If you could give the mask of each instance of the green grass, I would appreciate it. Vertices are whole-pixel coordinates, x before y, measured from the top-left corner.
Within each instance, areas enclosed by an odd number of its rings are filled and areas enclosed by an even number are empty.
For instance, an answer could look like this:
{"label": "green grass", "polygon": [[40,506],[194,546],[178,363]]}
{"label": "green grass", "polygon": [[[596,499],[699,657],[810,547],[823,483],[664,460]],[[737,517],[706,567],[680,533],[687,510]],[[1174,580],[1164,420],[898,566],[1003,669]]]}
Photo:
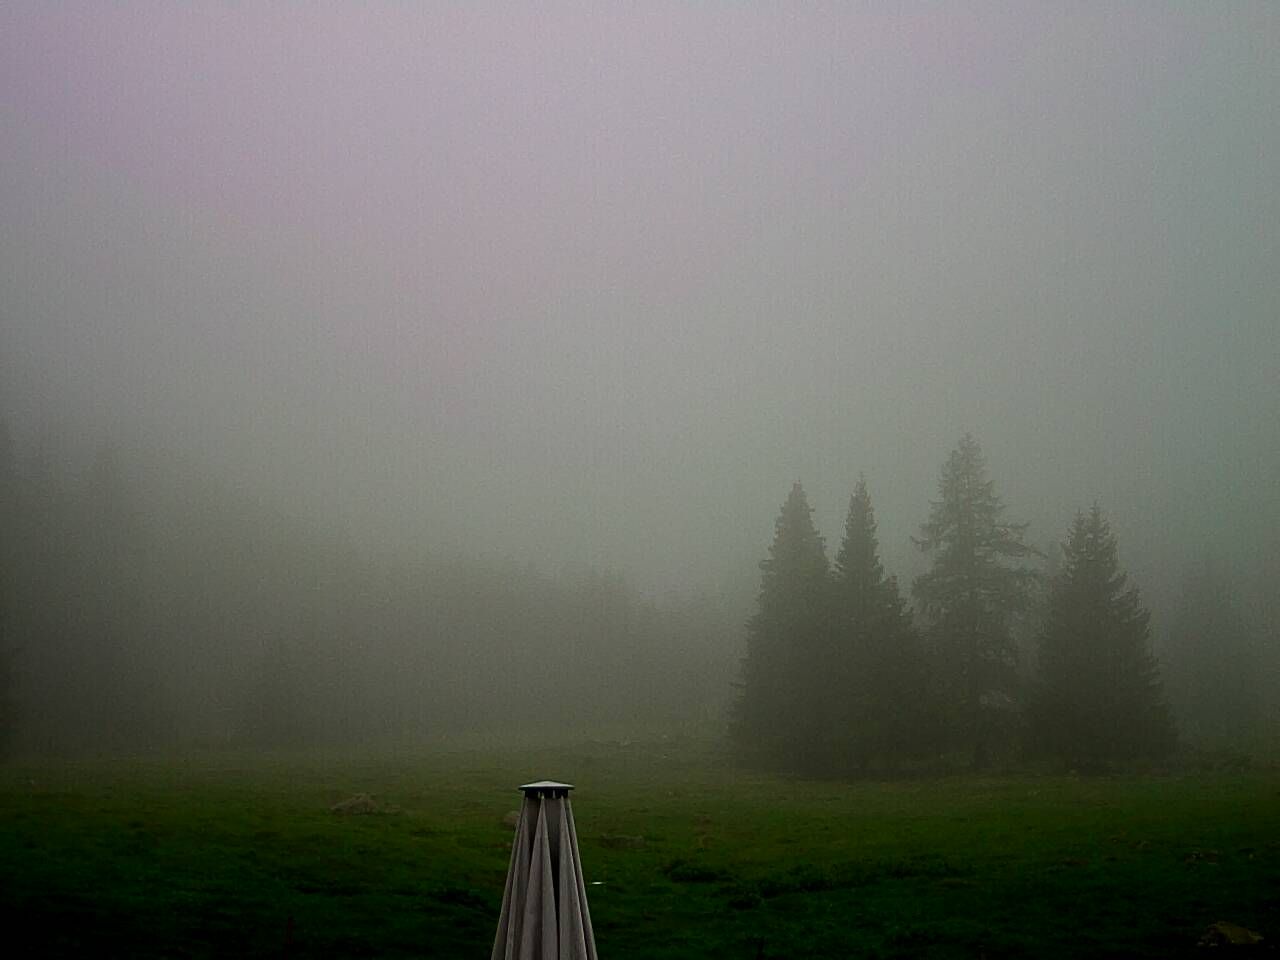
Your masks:
{"label": "green grass", "polygon": [[[1280,941],[1280,776],[1270,772],[1192,777],[1093,779],[1015,777],[853,784],[790,781],[738,772],[705,747],[597,745],[553,751],[419,751],[375,756],[201,757],[184,761],[66,762],[12,766],[0,773],[0,916],[9,943],[22,934],[34,947],[22,956],[236,957],[486,957],[492,941],[512,837],[501,816],[519,805],[515,784],[551,776],[576,782],[575,811],[598,943],[605,959],[703,957],[1004,957],[1167,956],[1195,952],[1198,936],[1215,920],[1234,921]],[[367,791],[394,809],[370,816],[335,816],[331,803]]]}

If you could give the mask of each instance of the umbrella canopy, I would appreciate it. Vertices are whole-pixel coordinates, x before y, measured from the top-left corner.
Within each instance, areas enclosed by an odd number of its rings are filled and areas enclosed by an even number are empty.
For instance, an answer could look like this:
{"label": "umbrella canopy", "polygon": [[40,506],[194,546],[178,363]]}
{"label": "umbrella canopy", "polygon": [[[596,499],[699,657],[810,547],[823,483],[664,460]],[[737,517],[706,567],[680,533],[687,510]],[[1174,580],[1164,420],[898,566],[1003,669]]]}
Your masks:
{"label": "umbrella canopy", "polygon": [[548,780],[522,785],[523,797],[491,960],[597,960],[580,859],[575,825],[568,795],[573,786]]}

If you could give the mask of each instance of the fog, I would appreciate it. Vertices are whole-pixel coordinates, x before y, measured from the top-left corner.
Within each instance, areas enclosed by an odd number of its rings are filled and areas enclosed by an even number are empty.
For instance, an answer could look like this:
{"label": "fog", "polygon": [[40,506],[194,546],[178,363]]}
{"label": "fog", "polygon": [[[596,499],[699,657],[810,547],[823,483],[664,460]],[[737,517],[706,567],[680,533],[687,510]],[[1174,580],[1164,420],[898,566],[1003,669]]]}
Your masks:
{"label": "fog", "polygon": [[[900,11],[882,5],[317,5],[270,7],[11,3],[0,14],[0,406],[22,472],[51,457],[67,477],[84,476],[107,444],[147,529],[230,571],[245,541],[276,544],[266,578],[306,557],[335,571],[385,569],[413,597],[413,570],[518,570],[542,584],[611,577],[661,617],[698,605],[715,625],[669,627],[664,636],[713,637],[699,651],[712,705],[725,703],[775,515],[793,481],[802,480],[830,546],[859,473],[873,491],[885,564],[907,583],[926,563],[909,539],[926,519],[944,457],[967,430],[980,439],[1000,494],[1040,548],[1063,538],[1074,511],[1101,502],[1161,633],[1189,572],[1211,562],[1260,636],[1274,647],[1280,552],[1280,176],[1280,11],[1274,4],[946,5]],[[521,601],[509,600],[488,665],[522,645]],[[145,592],[161,607],[179,593],[152,582]],[[222,642],[209,620],[201,646]]]}

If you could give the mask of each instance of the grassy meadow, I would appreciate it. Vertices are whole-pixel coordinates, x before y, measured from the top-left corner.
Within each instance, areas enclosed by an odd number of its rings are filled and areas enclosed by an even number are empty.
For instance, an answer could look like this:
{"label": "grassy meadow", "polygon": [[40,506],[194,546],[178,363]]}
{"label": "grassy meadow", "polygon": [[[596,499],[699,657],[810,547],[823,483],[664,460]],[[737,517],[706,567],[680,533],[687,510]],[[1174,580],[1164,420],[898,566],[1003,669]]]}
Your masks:
{"label": "grassy meadow", "polygon": [[[519,806],[518,783],[547,776],[575,782],[574,805],[597,942],[603,958],[786,957],[1066,957],[1203,955],[1196,942],[1211,923],[1228,920],[1264,934],[1262,947],[1226,948],[1233,956],[1271,951],[1280,937],[1280,775],[1273,771],[1148,777],[1088,778],[1019,775],[858,783],[795,781],[741,772],[704,744],[614,742],[553,749],[428,747],[376,754],[238,755],[215,753],[170,760],[57,761],[11,765],[0,772],[0,915],[8,935],[31,944],[22,956],[198,957],[486,957],[492,942],[512,836],[502,817]],[[333,814],[330,806],[356,793],[374,794],[380,811],[365,815]]]}

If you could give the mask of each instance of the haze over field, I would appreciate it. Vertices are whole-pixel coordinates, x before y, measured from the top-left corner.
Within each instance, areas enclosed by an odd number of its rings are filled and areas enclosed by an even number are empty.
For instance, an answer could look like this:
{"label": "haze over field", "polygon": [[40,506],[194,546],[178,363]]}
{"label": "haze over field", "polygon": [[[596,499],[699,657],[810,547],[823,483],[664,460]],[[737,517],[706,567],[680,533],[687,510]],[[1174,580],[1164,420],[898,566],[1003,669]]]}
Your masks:
{"label": "haze over field", "polygon": [[786,490],[802,479],[830,546],[859,472],[875,497],[885,564],[907,581],[925,565],[909,538],[926,518],[944,456],[966,430],[979,438],[1012,518],[1030,521],[1029,543],[1062,540],[1072,513],[1097,499],[1112,518],[1123,560],[1162,621],[1189,567],[1208,558],[1235,583],[1244,608],[1271,611],[1280,564],[1280,8],[1274,4],[942,5],[901,12],[879,5],[499,4],[236,6],[8,3],[0,11],[0,404],[21,463],[51,455],[83,466],[105,441],[135,475],[156,469],[147,497],[196,473],[339,535],[359,555],[426,555],[615,570],[644,593],[724,596],[739,624]]}

